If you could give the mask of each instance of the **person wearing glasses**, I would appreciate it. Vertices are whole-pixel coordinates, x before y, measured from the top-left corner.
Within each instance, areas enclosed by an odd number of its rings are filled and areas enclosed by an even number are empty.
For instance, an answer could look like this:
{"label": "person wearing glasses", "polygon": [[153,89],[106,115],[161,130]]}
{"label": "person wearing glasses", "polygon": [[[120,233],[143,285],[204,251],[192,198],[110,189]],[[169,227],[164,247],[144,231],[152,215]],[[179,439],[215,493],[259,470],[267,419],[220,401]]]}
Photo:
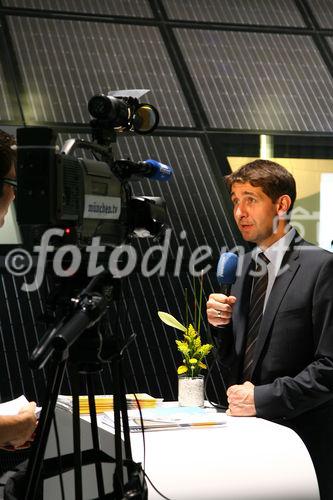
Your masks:
{"label": "person wearing glasses", "polygon": [[[10,416],[0,415],[0,447],[9,450],[14,450],[18,448],[28,447],[33,438],[33,434],[35,430],[37,423],[35,412],[36,406],[35,402],[31,402],[20,409],[17,415]],[[0,229],[4,224],[6,215],[11,204],[15,198],[16,186],[16,154],[12,147],[15,143],[15,138],[0,129]],[[0,244],[1,242],[1,231],[0,233]]]}
{"label": "person wearing glasses", "polygon": [[15,139],[5,132],[0,130],[0,228],[4,225],[6,215],[10,206],[14,199],[17,185],[16,178],[16,170],[15,166],[16,152],[11,148],[15,143]]}

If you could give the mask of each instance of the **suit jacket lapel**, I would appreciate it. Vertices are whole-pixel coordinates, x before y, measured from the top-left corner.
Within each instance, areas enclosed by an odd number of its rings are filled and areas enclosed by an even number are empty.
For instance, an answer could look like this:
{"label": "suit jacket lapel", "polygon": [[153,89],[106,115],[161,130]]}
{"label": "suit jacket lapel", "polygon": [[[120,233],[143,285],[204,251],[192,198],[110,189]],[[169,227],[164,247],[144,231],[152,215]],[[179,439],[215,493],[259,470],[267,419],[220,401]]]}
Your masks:
{"label": "suit jacket lapel", "polygon": [[[294,249],[292,248],[287,251],[284,257],[281,268],[282,269],[286,266],[286,270],[276,277],[275,281],[266,305],[259,332],[254,353],[253,372],[255,369],[263,349],[273,321],[276,315],[282,300],[294,276],[300,265],[298,261],[299,249]],[[293,244],[296,243],[294,239]]]}

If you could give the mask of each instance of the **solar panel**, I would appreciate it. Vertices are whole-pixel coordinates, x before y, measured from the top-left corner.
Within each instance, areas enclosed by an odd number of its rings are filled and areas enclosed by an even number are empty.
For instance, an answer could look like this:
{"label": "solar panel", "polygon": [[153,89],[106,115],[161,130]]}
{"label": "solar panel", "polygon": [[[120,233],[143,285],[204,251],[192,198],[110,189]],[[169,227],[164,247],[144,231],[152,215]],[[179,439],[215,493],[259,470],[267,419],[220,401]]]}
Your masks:
{"label": "solar panel", "polygon": [[185,29],[176,29],[175,32],[208,117],[212,127],[219,127],[228,129],[331,132],[333,129],[332,108],[330,104],[333,88],[332,78],[319,53],[311,37],[280,34],[231,32]]}
{"label": "solar panel", "polygon": [[149,2],[145,0],[123,0],[120,2],[117,0],[94,0],[93,2],[89,0],[3,0],[2,3],[4,7],[9,7],[50,10],[91,14],[98,14],[124,16],[147,17],[151,17],[151,10],[149,6]]}
{"label": "solar panel", "polygon": [[332,51],[333,51],[333,37],[326,37],[326,39]]}
{"label": "solar panel", "polygon": [[304,26],[304,22],[293,0],[281,0],[278,2],[275,0],[239,0],[233,2],[229,0],[206,0],[204,3],[200,0],[164,0],[163,3],[169,18],[173,19],[191,21],[199,21],[221,23],[229,23],[263,25],[288,26],[296,26],[300,27]]}
{"label": "solar panel", "polygon": [[322,28],[333,29],[333,0],[312,0],[309,4],[313,14],[315,17],[320,27]]}
{"label": "solar panel", "polygon": [[[131,157],[136,161],[149,158],[157,159],[164,163],[170,164],[174,169],[174,177],[166,183],[144,180],[138,183],[133,183],[133,190],[136,195],[148,194],[154,196],[161,196],[166,199],[170,222],[175,240],[171,248],[175,248],[182,244],[192,253],[199,245],[210,245],[217,253],[220,247],[232,237],[227,228],[226,222],[228,215],[210,168],[209,163],[199,138],[153,137],[148,137],[143,140],[139,136],[119,141],[121,156],[127,157],[129,151]],[[182,231],[186,231],[186,240],[182,239],[181,235]],[[220,220],[222,224],[216,224],[216,220]]]}
{"label": "solar panel", "polygon": [[12,107],[12,103],[10,99],[7,85],[4,76],[3,69],[0,62],[0,96],[2,105],[0,107],[0,120],[6,121],[9,120],[13,120],[16,118],[14,109]]}
{"label": "solar panel", "polygon": [[74,21],[65,21],[35,18],[9,17],[8,21],[25,89],[27,106],[24,110],[27,122],[32,123],[38,121],[61,122],[86,122],[90,119],[87,109],[88,100],[95,94],[101,92],[105,93],[109,90],[142,88],[151,90],[147,97],[147,101],[156,106],[160,113],[160,125],[191,126],[192,122],[188,108],[178,81],[163,43],[158,29],[154,27]]}

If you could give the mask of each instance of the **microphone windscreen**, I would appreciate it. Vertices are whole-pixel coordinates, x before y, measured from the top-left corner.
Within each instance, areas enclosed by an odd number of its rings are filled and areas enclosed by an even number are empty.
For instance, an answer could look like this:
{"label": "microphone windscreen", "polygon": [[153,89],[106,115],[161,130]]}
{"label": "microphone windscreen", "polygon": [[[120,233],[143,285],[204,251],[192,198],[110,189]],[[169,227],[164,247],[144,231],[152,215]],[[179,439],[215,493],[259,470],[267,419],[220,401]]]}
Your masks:
{"label": "microphone windscreen", "polygon": [[229,285],[233,284],[236,280],[236,275],[238,260],[238,256],[231,252],[227,252],[221,254],[218,264],[216,274],[219,285]]}
{"label": "microphone windscreen", "polygon": [[152,159],[148,159],[143,162],[143,163],[149,166],[151,170],[149,176],[151,179],[159,181],[168,181],[173,174],[173,169],[171,166],[163,164],[162,163]]}

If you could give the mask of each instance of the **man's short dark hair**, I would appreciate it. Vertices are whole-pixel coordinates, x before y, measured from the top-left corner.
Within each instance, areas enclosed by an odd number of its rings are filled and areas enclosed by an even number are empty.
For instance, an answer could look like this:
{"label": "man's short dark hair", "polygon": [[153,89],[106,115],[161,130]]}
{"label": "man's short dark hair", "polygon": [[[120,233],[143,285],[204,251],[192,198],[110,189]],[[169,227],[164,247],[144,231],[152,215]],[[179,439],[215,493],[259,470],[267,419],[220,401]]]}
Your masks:
{"label": "man's short dark hair", "polygon": [[16,151],[10,147],[16,144],[15,137],[9,134],[2,130],[0,130],[0,196],[2,195],[2,190],[3,186],[1,182],[1,178],[2,179],[7,176],[12,166],[16,161]]}
{"label": "man's short dark hair", "polygon": [[264,193],[274,202],[282,195],[289,195],[291,199],[291,205],[288,212],[292,210],[296,196],[296,185],[295,180],[291,173],[285,168],[277,163],[269,160],[257,159],[241,167],[236,171],[226,177],[226,181],[230,190],[235,182],[244,183],[248,182],[255,187],[261,187]]}

